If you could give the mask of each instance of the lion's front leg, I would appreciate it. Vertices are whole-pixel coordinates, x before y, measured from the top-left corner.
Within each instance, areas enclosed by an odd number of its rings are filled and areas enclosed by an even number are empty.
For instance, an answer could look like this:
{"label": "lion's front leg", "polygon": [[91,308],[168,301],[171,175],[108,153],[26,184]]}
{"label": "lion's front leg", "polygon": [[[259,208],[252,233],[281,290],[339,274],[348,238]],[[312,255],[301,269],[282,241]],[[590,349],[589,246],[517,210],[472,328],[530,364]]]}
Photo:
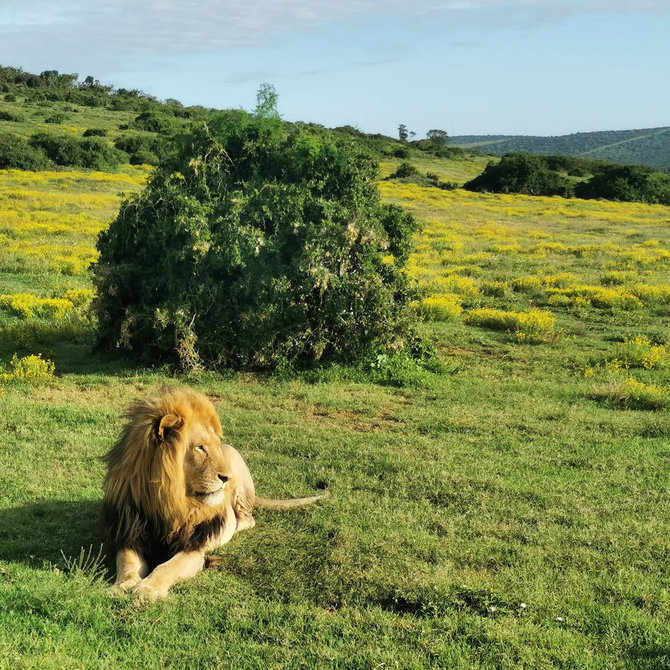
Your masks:
{"label": "lion's front leg", "polygon": [[143,597],[152,600],[165,597],[171,587],[176,583],[193,577],[204,568],[204,551],[184,551],[178,553],[167,561],[157,566],[148,576],[143,579],[134,587],[133,591]]}
{"label": "lion's front leg", "polygon": [[118,593],[127,591],[136,586],[149,572],[147,563],[141,555],[133,549],[126,548],[118,551],[116,557],[116,579],[112,588],[113,592]]}

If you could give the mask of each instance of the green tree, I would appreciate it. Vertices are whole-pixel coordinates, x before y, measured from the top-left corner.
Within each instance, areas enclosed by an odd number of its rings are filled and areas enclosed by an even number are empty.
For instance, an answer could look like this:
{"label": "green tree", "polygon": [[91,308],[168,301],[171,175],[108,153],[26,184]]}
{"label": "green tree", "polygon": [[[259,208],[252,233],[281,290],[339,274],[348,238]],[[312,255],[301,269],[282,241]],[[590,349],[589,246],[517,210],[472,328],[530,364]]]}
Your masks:
{"label": "green tree", "polygon": [[427,137],[434,145],[439,146],[446,146],[448,139],[448,135],[446,131],[438,129],[432,129],[427,132]]}
{"label": "green tree", "polygon": [[260,85],[259,89],[256,96],[256,102],[255,115],[262,118],[279,118],[279,114],[277,109],[278,95],[274,87],[267,82]]}
{"label": "green tree", "polygon": [[403,270],[416,224],[411,216],[396,206],[381,204],[376,184],[377,165],[352,139],[339,141],[285,124],[263,102],[275,100],[265,88],[255,116],[239,111],[226,112],[198,125],[180,140],[176,151],[158,167],[145,191],[125,201],[116,220],[99,237],[100,259],[94,268],[100,345],[109,349],[125,348],[153,361],[172,361],[186,368],[200,366],[269,369],[286,362],[299,367],[327,361],[353,362],[378,351],[403,349],[412,338],[408,307],[410,292]]}
{"label": "green tree", "polygon": [[398,128],[398,132],[399,140],[402,142],[407,142],[409,135],[409,133],[405,124],[399,124]]}

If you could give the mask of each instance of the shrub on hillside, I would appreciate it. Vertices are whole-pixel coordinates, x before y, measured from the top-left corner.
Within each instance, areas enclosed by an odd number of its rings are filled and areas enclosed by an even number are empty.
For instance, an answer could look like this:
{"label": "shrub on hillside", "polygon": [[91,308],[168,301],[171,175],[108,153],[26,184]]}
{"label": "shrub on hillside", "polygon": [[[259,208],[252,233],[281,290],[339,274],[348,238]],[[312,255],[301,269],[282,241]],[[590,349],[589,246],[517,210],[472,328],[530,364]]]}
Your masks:
{"label": "shrub on hillside", "polygon": [[130,164],[145,164],[158,165],[160,158],[164,156],[166,144],[164,138],[159,136],[137,133],[135,134],[123,135],[117,138],[114,143],[116,148],[125,152],[130,155]]}
{"label": "shrub on hillside", "polygon": [[548,169],[565,173],[571,176],[580,177],[585,177],[596,174],[609,164],[603,161],[580,158],[575,156],[563,155],[549,155],[547,156],[538,156],[543,162]]}
{"label": "shrub on hillside", "polygon": [[350,140],[337,140],[282,123],[276,116],[233,111],[221,114],[195,127],[180,140],[175,154],[160,165],[145,191],[124,202],[117,218],[98,240],[100,259],[94,267],[100,345],[109,349],[124,348],[154,361],[173,361],[184,368],[223,367],[270,369],[280,366],[306,367],[318,362],[354,362],[379,351],[403,349],[411,339],[409,303],[410,293],[402,268],[408,257],[411,235],[417,229],[413,218],[398,207],[381,204],[376,185],[377,164]]}
{"label": "shrub on hillside", "polygon": [[20,115],[10,111],[4,110],[0,110],[0,121],[19,122],[23,121],[23,119]]}
{"label": "shrub on hillside", "polygon": [[389,179],[400,179],[413,176],[419,174],[419,170],[416,166],[409,162],[404,161],[399,165],[394,173],[389,176]]}
{"label": "shrub on hillside", "polygon": [[670,205],[670,177],[656,170],[643,166],[625,166],[611,165],[604,168],[588,181],[577,185],[574,192],[577,197],[589,199],[600,198],[611,200],[641,202],[652,204],[659,204]]}
{"label": "shrub on hillside", "polygon": [[423,187],[433,187],[445,190],[453,190],[459,186],[452,182],[442,182],[437,174],[428,172],[423,175],[416,166],[404,160],[393,173],[386,178],[388,180],[397,180],[403,183],[413,183]]}
{"label": "shrub on hillside", "polygon": [[178,127],[173,116],[153,110],[144,112],[138,115],[132,123],[132,127],[136,129],[167,135],[173,134]]}
{"label": "shrub on hillside", "polygon": [[407,147],[399,146],[392,149],[390,153],[393,157],[406,159],[410,158],[411,152]]}
{"label": "shrub on hillside", "polygon": [[105,140],[98,138],[85,138],[79,141],[82,159],[81,166],[98,170],[104,170],[113,169],[121,163],[125,162],[126,158],[123,153],[108,144]]}
{"label": "shrub on hillside", "polygon": [[132,134],[130,135],[122,135],[114,140],[114,146],[123,151],[130,154],[140,150],[150,150],[153,141],[151,136],[143,134]]}
{"label": "shrub on hillside", "polygon": [[132,165],[157,165],[160,159],[157,155],[150,151],[141,149],[129,155],[129,163]]}
{"label": "shrub on hillside", "polygon": [[552,195],[569,196],[572,188],[568,180],[560,174],[549,169],[541,157],[525,154],[506,154],[498,164],[489,163],[484,172],[474,179],[464,184],[463,188],[470,191],[504,193],[517,193],[531,195],[554,196]]}
{"label": "shrub on hillside", "polygon": [[473,152],[467,151],[459,147],[453,147],[436,144],[429,139],[414,140],[409,144],[413,147],[421,151],[432,154],[437,157],[446,158],[452,158],[457,159],[462,158]]}
{"label": "shrub on hillside", "polygon": [[30,145],[35,148],[43,151],[49,159],[58,165],[65,166],[76,166],[80,165],[79,141],[73,137],[69,137],[54,135],[47,133],[41,132],[32,136],[29,141]]}
{"label": "shrub on hillside", "polygon": [[55,113],[50,116],[46,117],[44,122],[48,124],[62,124],[66,122],[68,118],[66,114],[62,113]]}
{"label": "shrub on hillside", "polygon": [[125,154],[110,146],[103,140],[99,138],[78,138],[41,132],[34,135],[30,138],[30,145],[44,152],[47,157],[56,164],[62,166],[82,167],[100,170],[110,170],[125,160]]}
{"label": "shrub on hillside", "polygon": [[10,169],[31,170],[35,171],[42,170],[49,168],[51,164],[50,162],[42,151],[29,145],[29,143],[22,137],[15,135],[9,134],[7,135],[0,135],[0,169]]}
{"label": "shrub on hillside", "polygon": [[89,128],[84,131],[83,137],[104,137],[108,134],[106,129],[102,128]]}

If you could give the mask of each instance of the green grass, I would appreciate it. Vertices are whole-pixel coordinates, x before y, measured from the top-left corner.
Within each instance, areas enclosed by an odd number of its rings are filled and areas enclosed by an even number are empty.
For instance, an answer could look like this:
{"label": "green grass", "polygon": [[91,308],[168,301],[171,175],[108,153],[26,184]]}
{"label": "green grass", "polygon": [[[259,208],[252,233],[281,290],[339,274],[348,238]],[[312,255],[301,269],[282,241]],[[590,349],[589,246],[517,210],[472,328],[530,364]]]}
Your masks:
{"label": "green grass", "polygon": [[[598,391],[632,375],[642,383],[670,386],[668,366],[610,371],[603,363],[622,339],[640,334],[667,345],[670,319],[667,303],[646,303],[635,309],[605,309],[588,304],[547,305],[547,286],[527,281],[518,291],[514,279],[571,272],[577,285],[602,285],[600,279],[614,270],[622,292],[637,283],[670,284],[669,237],[670,208],[438,192],[390,184],[384,197],[409,207],[425,222],[411,270],[422,284],[440,291],[444,277],[468,277],[472,282],[444,284],[459,290],[464,312],[481,307],[524,311],[536,306],[554,312],[556,337],[539,344],[520,344],[508,333],[467,325],[462,317],[420,326],[438,348],[442,371],[375,384],[365,372],[334,370],[289,380],[248,375],[175,377],[165,370],[145,370],[90,354],[91,323],[75,319],[58,323],[0,313],[0,359],[7,368],[13,354],[43,353],[56,363],[56,376],[32,383],[6,381],[0,408],[0,668],[216,668],[667,668],[670,661],[669,483],[670,417],[667,410],[626,402]],[[124,409],[137,396],[182,383],[209,394],[218,409],[227,439],[245,455],[261,496],[306,496],[325,483],[332,493],[328,501],[302,510],[257,513],[257,525],[220,550],[221,564],[173,590],[166,601],[139,606],[130,596],[113,598],[94,561],[102,538],[98,526],[104,454],[119,434]],[[118,185],[82,178],[73,194],[110,197],[91,208],[85,197],[59,198],[52,177],[31,190],[17,173],[0,174],[0,197],[14,188],[33,192],[16,209],[76,216],[86,210],[102,227],[112,214]],[[90,286],[88,274],[68,276],[47,263],[40,272],[3,271],[1,293],[28,291],[49,298],[72,286]],[[541,258],[529,247],[543,241],[566,246],[613,243],[590,252],[553,250]],[[444,160],[437,174],[452,180],[464,166]],[[93,245],[94,234],[74,231],[65,238]]]}
{"label": "green grass", "polygon": [[[119,126],[131,123],[138,114],[134,112],[114,111],[100,107],[89,107],[66,102],[38,101],[27,101],[19,96],[15,102],[0,101],[0,111],[8,112],[19,117],[20,121],[0,121],[0,134],[11,133],[23,136],[27,138],[38,132],[46,132],[76,136],[81,136],[86,129],[93,128],[101,128],[108,131],[107,139],[113,140],[125,131],[119,131]],[[62,123],[47,123],[46,120],[58,115],[63,118]]]}
{"label": "green grass", "polygon": [[385,178],[395,171],[401,163],[408,162],[416,166],[421,174],[430,173],[436,174],[441,181],[455,183],[461,185],[479,175],[490,161],[498,161],[496,157],[488,156],[466,155],[460,159],[450,160],[441,159],[426,153],[415,151],[408,159],[396,158],[385,158],[381,164],[381,176]]}

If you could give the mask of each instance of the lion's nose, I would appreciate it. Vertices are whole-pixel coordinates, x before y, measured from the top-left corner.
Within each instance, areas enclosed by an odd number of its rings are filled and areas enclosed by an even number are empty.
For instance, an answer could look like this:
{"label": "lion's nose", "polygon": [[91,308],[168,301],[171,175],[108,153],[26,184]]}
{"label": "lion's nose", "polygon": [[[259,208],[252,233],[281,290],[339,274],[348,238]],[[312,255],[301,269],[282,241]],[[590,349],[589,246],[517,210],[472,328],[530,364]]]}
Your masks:
{"label": "lion's nose", "polygon": [[229,479],[229,477],[221,474],[217,475],[224,485]]}

